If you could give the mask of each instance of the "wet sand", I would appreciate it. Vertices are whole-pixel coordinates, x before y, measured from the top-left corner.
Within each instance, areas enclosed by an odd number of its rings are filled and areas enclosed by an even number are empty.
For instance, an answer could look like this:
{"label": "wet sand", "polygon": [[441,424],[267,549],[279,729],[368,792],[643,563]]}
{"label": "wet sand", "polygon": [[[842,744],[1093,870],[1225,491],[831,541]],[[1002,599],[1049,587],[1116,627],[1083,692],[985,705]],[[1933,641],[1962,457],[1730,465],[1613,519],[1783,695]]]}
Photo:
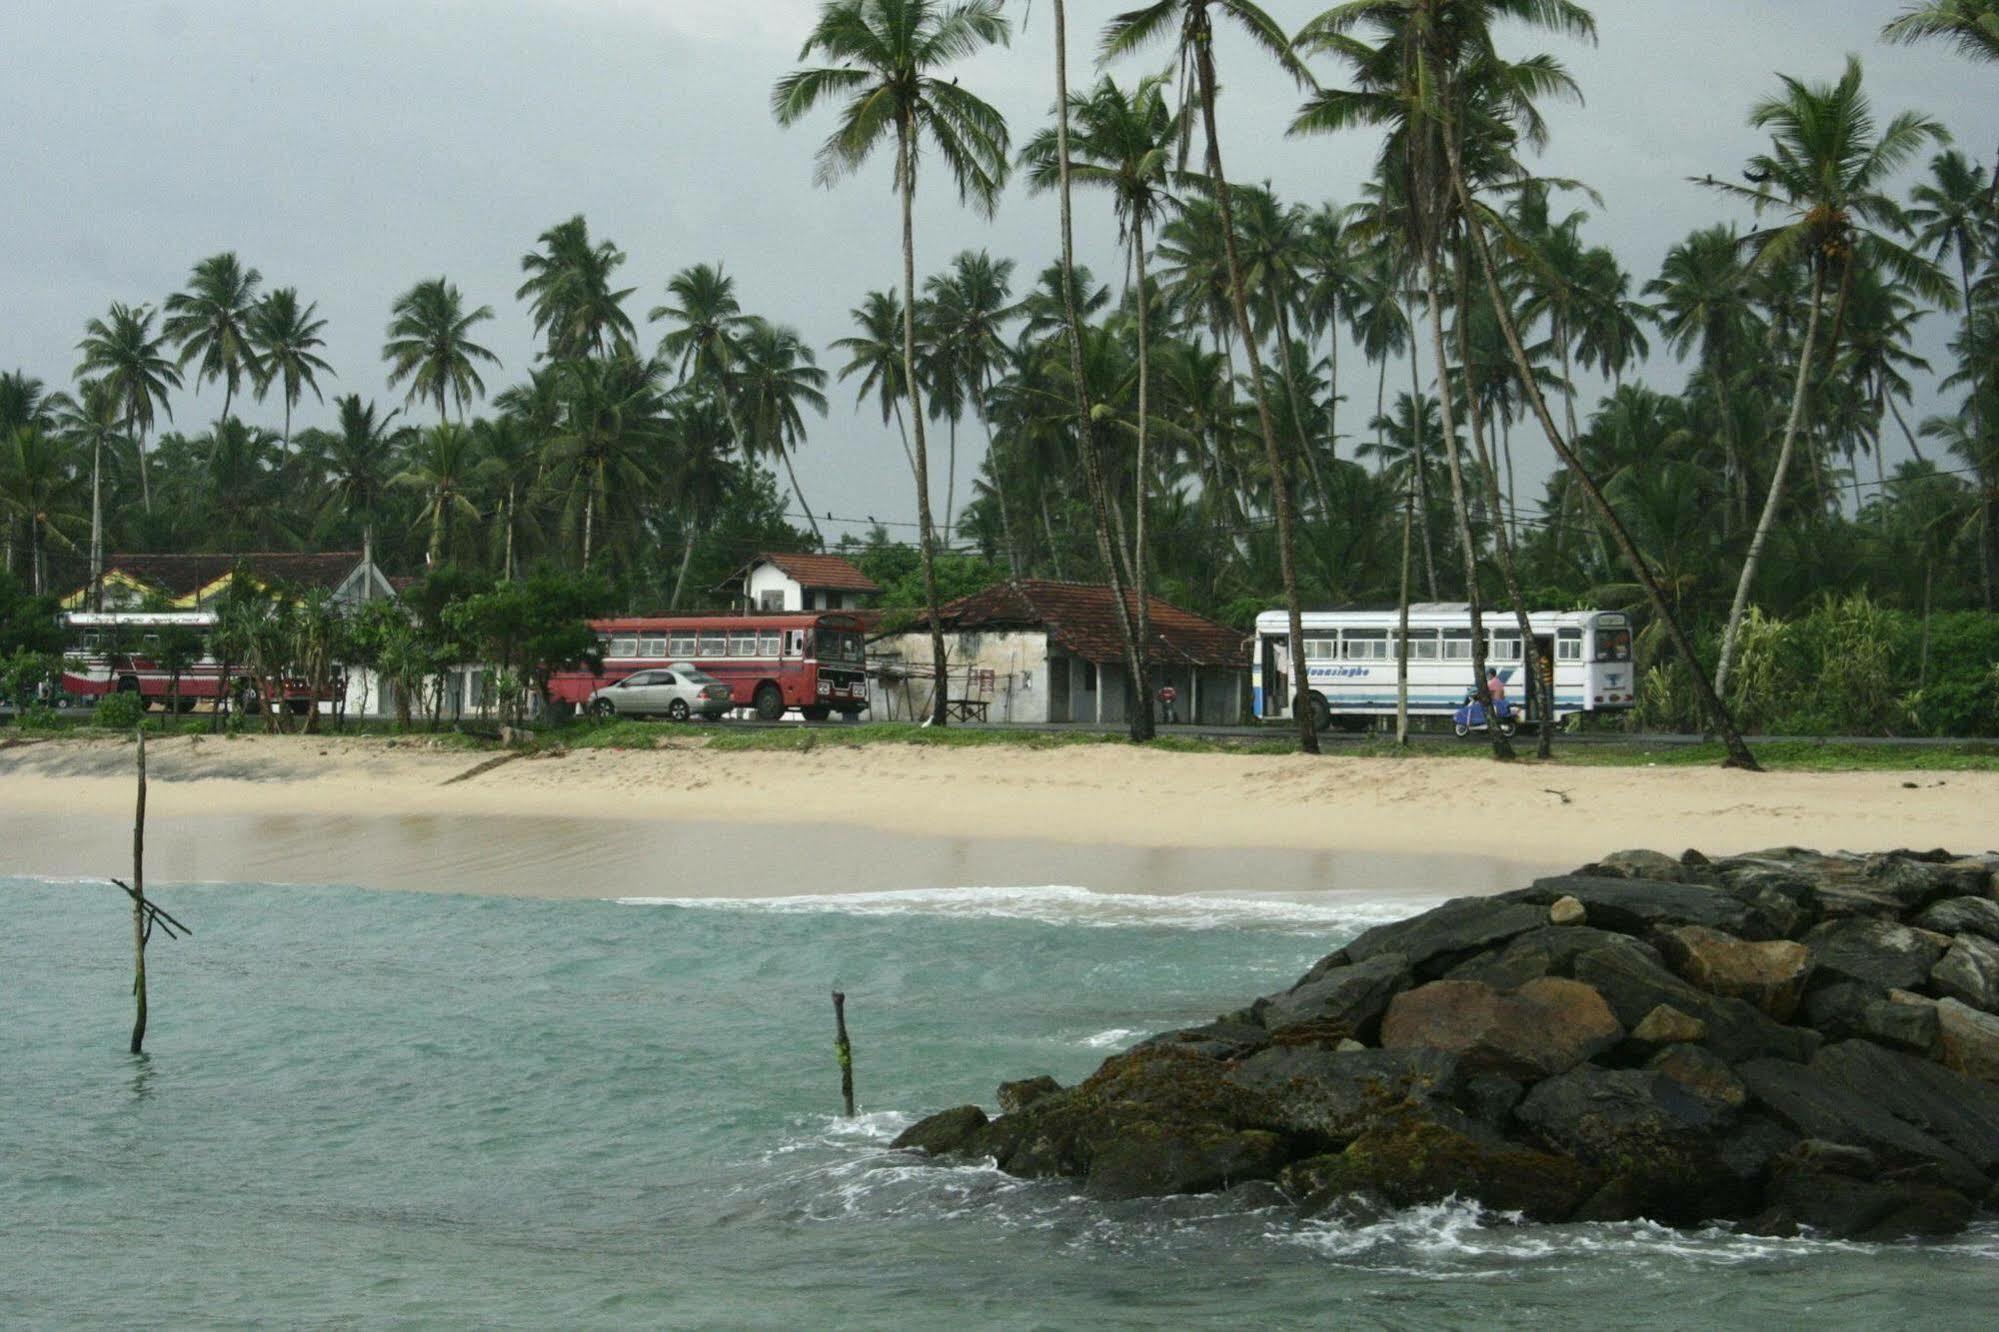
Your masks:
{"label": "wet sand", "polygon": [[[1374,900],[1496,891],[1629,845],[1725,852],[1788,844],[1863,851],[1908,846],[1987,850],[1999,832],[1999,773],[1751,773],[1689,768],[1508,767],[1464,758],[1363,759],[1142,752],[1109,745],[1050,749],[821,746],[813,751],[718,753],[683,744],[649,751],[588,750],[495,763],[492,755],[411,740],[299,737],[198,738],[155,742],[150,748],[149,880],[323,883],[564,898],[762,896],[940,887],[1061,885],[1111,891],[1363,895]],[[95,738],[0,748],[0,874],[102,876],[128,868],[133,785],[131,743]]]}

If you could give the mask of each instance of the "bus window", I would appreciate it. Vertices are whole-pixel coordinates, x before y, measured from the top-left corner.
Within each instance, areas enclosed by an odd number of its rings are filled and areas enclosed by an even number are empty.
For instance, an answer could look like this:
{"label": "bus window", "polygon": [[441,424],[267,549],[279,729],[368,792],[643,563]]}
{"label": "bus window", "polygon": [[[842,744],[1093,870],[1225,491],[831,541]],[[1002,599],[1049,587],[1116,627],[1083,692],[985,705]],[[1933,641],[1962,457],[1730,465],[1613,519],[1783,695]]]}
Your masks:
{"label": "bus window", "polygon": [[757,635],[755,631],[739,631],[730,635],[729,646],[729,655],[742,658],[754,657],[757,652]]}
{"label": "bus window", "polygon": [[1564,662],[1576,662],[1582,659],[1581,631],[1577,629],[1560,629],[1557,638],[1557,660]]}
{"label": "bus window", "polygon": [[1442,659],[1454,661],[1469,661],[1472,657],[1472,643],[1471,634],[1468,629],[1446,629],[1442,631]]}
{"label": "bus window", "polygon": [[758,654],[763,657],[774,658],[780,655],[780,634],[776,631],[760,631],[758,637]]}
{"label": "bus window", "polygon": [[670,656],[677,659],[686,659],[695,656],[697,652],[697,640],[693,631],[675,631],[669,636]]}
{"label": "bus window", "polygon": [[1331,660],[1336,656],[1335,648],[1336,642],[1330,639],[1305,639],[1304,644],[1305,657],[1308,661]]}
{"label": "bus window", "polygon": [[1345,658],[1351,660],[1384,660],[1390,657],[1388,630],[1346,630],[1342,637],[1342,651]]}
{"label": "bus window", "polygon": [[611,641],[608,655],[614,658],[631,658],[637,656],[637,641],[635,637],[614,637]]}
{"label": "bus window", "polygon": [[1629,629],[1599,629],[1596,633],[1596,660],[1600,662],[1619,662],[1631,660],[1631,635]]}
{"label": "bus window", "polygon": [[1438,641],[1437,632],[1433,630],[1412,630],[1408,636],[1408,655],[1412,661],[1438,659]]}
{"label": "bus window", "polygon": [[728,655],[727,634],[722,631],[701,631],[698,636],[699,650],[698,656],[705,658],[710,657],[724,657]]}
{"label": "bus window", "polygon": [[1495,634],[1490,641],[1489,656],[1495,660],[1503,662],[1513,662],[1521,660],[1521,643],[1517,634]]}
{"label": "bus window", "polygon": [[658,658],[667,655],[666,639],[662,637],[644,637],[640,643],[640,655],[649,658]]}
{"label": "bus window", "polygon": [[797,657],[803,655],[805,633],[801,630],[793,630],[785,632],[785,644],[784,651],[786,656]]}

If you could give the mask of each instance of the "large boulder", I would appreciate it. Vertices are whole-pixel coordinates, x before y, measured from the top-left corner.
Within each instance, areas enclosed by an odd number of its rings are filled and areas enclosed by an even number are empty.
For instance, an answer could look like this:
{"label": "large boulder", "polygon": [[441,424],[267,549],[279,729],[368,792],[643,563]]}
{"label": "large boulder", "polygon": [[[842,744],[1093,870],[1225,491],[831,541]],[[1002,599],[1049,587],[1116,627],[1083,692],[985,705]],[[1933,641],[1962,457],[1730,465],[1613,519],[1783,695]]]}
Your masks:
{"label": "large boulder", "polygon": [[891,1144],[893,1148],[919,1150],[934,1155],[954,1155],[977,1149],[980,1133],[990,1122],[980,1106],[966,1105],[939,1112],[920,1120],[903,1131]]}
{"label": "large boulder", "polygon": [[1355,963],[1384,955],[1400,955],[1422,979],[1435,978],[1466,955],[1491,948],[1521,934],[1548,925],[1546,902],[1533,907],[1492,897],[1471,897],[1455,899],[1401,922],[1374,927],[1358,937],[1344,950]]}
{"label": "large boulder", "polygon": [[1707,1024],[1706,1045],[1731,1063],[1764,1056],[1798,1060],[1808,1059],[1821,1042],[1816,1032],[1779,1024],[1741,1000],[1706,994],[1662,967],[1626,949],[1610,948],[1588,951],[1575,960],[1574,978],[1592,986],[1603,996],[1622,1025],[1635,1027],[1660,1005],[1670,1006]]}
{"label": "large boulder", "polygon": [[1710,1051],[1693,1044],[1671,1045],[1657,1052],[1645,1066],[1668,1077],[1698,1099],[1724,1113],[1742,1110],[1749,1099],[1746,1086],[1725,1061]]}
{"label": "large boulder", "polygon": [[1923,929],[1948,935],[1974,934],[1999,943],[1999,901],[1989,897],[1964,896],[1945,899],[1930,906],[1917,916],[1914,923]]}
{"label": "large boulder", "polygon": [[1881,1242],[1958,1233],[1971,1221],[1976,1207],[1966,1195],[1919,1174],[1885,1178],[1822,1166],[1811,1160],[1794,1158],[1782,1160],[1768,1189],[1765,1209],[1742,1226],[1750,1234],[1786,1237],[1808,1234],[1821,1238]]}
{"label": "large boulder", "polygon": [[1856,916],[1828,921],[1808,932],[1804,939],[1817,971],[1829,980],[1850,980],[1878,991],[1918,988],[1926,983],[1945,949],[1936,936],[1891,922]]}
{"label": "large boulder", "polygon": [[1596,1169],[1607,1180],[1577,1214],[1577,1219],[1614,1220],[1644,1216],[1677,1224],[1741,1212],[1750,1205],[1750,1186],[1720,1162],[1718,1150],[1721,1136],[1734,1119],[1733,1113],[1656,1069],[1605,1069],[1587,1064],[1534,1086],[1513,1114],[1551,1151]]}
{"label": "large boulder", "polygon": [[1930,973],[1931,984],[1937,993],[1989,1013],[1999,1012],[1999,945],[1975,934],[1959,934]]}
{"label": "large boulder", "polygon": [[1624,948],[1657,965],[1663,960],[1656,948],[1622,934],[1585,925],[1545,927],[1514,937],[1501,949],[1481,954],[1450,970],[1446,979],[1479,981],[1500,989],[1513,989],[1544,976],[1572,977],[1575,958],[1598,947]]}
{"label": "large boulder", "polygon": [[1087,1195],[1102,1199],[1125,1199],[1218,1191],[1244,1182],[1273,1179],[1288,1157],[1282,1137],[1260,1130],[1234,1130],[1211,1125],[1166,1125],[1148,1122],[1137,1126],[1100,1147],[1092,1159],[1085,1188]]}
{"label": "large boulder", "polygon": [[1744,1000],[1777,1021],[1788,1023],[1795,1013],[1812,969],[1811,954],[1803,944],[1786,940],[1750,942],[1697,924],[1664,931],[1657,936],[1660,948],[1675,971],[1697,987],[1712,994]]}
{"label": "large boulder", "polygon": [[1526,889],[1502,895],[1502,900],[1546,907],[1566,895],[1583,903],[1589,923],[1599,928],[1643,937],[1658,929],[1695,924],[1747,937],[1768,937],[1768,925],[1750,907],[1730,895],[1705,885],[1667,882],[1651,879],[1575,875],[1540,879]]}
{"label": "large boulder", "polygon": [[1210,1024],[1156,1034],[1139,1043],[1141,1047],[1171,1047],[1181,1052],[1221,1060],[1232,1060],[1245,1057],[1270,1044],[1270,1034],[1261,1024],[1243,1019],[1224,1018]]}
{"label": "large boulder", "polygon": [[1893,1165],[1932,1165],[1950,1187],[1982,1194],[1988,1186],[1981,1171],[1968,1158],[1934,1136],[1908,1124],[1878,1102],[1850,1089],[1837,1071],[1769,1058],[1741,1064],[1739,1070],[1753,1101],[1802,1136],[1866,1148]]}
{"label": "large boulder", "polygon": [[1697,881],[1693,870],[1680,860],[1658,851],[1645,849],[1615,851],[1595,864],[1579,870],[1578,874],[1684,883]]}
{"label": "large boulder", "polygon": [[1791,867],[1812,879],[1827,916],[1899,917],[1915,912],[1932,902],[1950,896],[1983,895],[1989,888],[1989,873],[1975,862],[1960,861],[1946,855],[1900,851],[1866,855],[1801,853]]}
{"label": "large boulder", "polygon": [[1795,939],[1823,919],[1824,909],[1812,881],[1787,869],[1752,865],[1738,867],[1720,874],[1721,890],[1744,904],[1761,924],[1760,937]]}
{"label": "large boulder", "polygon": [[1062,1090],[1061,1086],[1052,1076],[1039,1075],[1031,1078],[1004,1082],[998,1086],[996,1094],[999,1105],[1003,1113],[1014,1113]]}
{"label": "large boulder", "polygon": [[1385,1125],[1358,1138],[1341,1152],[1309,1158],[1290,1166],[1280,1177],[1280,1185],[1311,1214],[1358,1195],[1402,1207],[1438,1202],[1454,1196],[1473,1200],[1488,1208],[1550,1222],[1566,1220],[1594,1187],[1594,1174],[1573,1160],[1422,1121],[1401,1125]]}
{"label": "large boulder", "polygon": [[1255,1126],[1338,1141],[1354,1138],[1385,1119],[1417,1115],[1426,1119],[1450,1116],[1450,1104],[1466,1083],[1459,1060],[1449,1054],[1425,1050],[1364,1050],[1345,1052],[1280,1045],[1244,1060],[1226,1074],[1229,1083],[1257,1095],[1266,1108]]}
{"label": "large boulder", "polygon": [[1457,1056],[1470,1071],[1499,1073],[1529,1082],[1560,1073],[1613,1047],[1625,1033],[1601,995],[1585,983],[1545,976],[1512,991],[1500,991],[1476,981],[1442,980],[1401,993],[1390,1005],[1382,1024],[1381,1043],[1384,1048],[1438,1050]]}
{"label": "large boulder", "polygon": [[1250,1009],[1257,1022],[1271,1032],[1307,1024],[1328,1036],[1349,1035],[1367,1040],[1393,997],[1414,982],[1409,959],[1399,952],[1383,952],[1327,970],[1313,978],[1309,977],[1287,991],[1258,1000]]}
{"label": "large boulder", "polygon": [[1970,1077],[1989,1083],[1999,1083],[1999,1017],[1973,1008],[1955,999],[1944,999],[1936,1005],[1940,1059],[1946,1067]]}
{"label": "large boulder", "polygon": [[1828,1046],[1815,1055],[1810,1067],[1863,1099],[1952,1148],[1988,1174],[1999,1170],[1999,1087],[1975,1081],[1921,1057],[1889,1050],[1867,1040],[1852,1040]]}
{"label": "large boulder", "polygon": [[1858,982],[1842,981],[1812,989],[1804,1005],[1806,1021],[1828,1040],[1864,1039],[1920,1055],[1931,1055],[1937,1050],[1939,1030],[1935,999],[1899,990],[1889,991],[1886,996]]}

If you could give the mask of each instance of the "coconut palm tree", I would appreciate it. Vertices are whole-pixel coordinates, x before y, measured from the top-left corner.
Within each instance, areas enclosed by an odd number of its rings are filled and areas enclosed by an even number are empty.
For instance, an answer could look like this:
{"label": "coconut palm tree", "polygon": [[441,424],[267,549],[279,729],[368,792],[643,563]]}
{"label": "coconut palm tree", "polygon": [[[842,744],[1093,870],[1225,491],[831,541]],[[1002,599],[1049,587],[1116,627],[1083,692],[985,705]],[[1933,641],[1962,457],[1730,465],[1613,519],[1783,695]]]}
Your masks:
{"label": "coconut palm tree", "polygon": [[445,277],[419,281],[395,300],[382,356],[389,364],[388,383],[392,388],[408,381],[406,405],[424,399],[436,402],[440,423],[448,422],[447,402],[456,401],[462,423],[468,403],[486,390],[475,363],[499,364],[498,356],[469,337],[473,327],[494,317],[491,307],[483,305],[467,312],[461,291]]}
{"label": "coconut palm tree", "polygon": [[1745,171],[1747,185],[1705,178],[1698,182],[1750,204],[1758,217],[1777,211],[1784,219],[1747,236],[1756,264],[1768,267],[1798,266],[1810,271],[1811,291],[1806,325],[1799,350],[1791,405],[1763,510],[1744,560],[1724,632],[1714,685],[1724,698],[1747,600],[1783,498],[1788,470],[1803,419],[1828,284],[1845,293],[1863,244],[1869,259],[1932,299],[1950,299],[1949,289],[1932,264],[1889,238],[1887,231],[1907,228],[1899,205],[1884,192],[1891,179],[1924,145],[1947,140],[1940,123],[1908,111],[1878,127],[1863,86],[1860,61],[1850,57],[1840,78],[1831,84],[1813,84],[1781,75],[1784,91],[1755,105],[1749,124],[1772,133],[1771,151],[1754,155]]}
{"label": "coconut palm tree", "polygon": [[475,470],[478,481],[497,497],[491,511],[499,530],[493,534],[494,544],[498,546],[502,581],[512,582],[516,575],[516,539],[521,525],[520,500],[534,488],[542,455],[541,442],[532,436],[523,418],[503,412],[496,416],[475,421],[472,428],[479,459]]}
{"label": "coconut palm tree", "polygon": [[794,329],[754,317],[747,326],[740,347],[740,387],[752,450],[778,457],[784,465],[793,493],[815,537],[823,544],[824,535],[803,494],[791,456],[806,435],[802,406],[826,415],[825,372],[817,367],[815,355]]}
{"label": "coconut palm tree", "polygon": [[1882,34],[1887,41],[1905,44],[1932,39],[1947,41],[1961,54],[1976,61],[1999,62],[1999,4],[1992,0],[1924,0],[1906,5],[1901,15],[1884,26]]}
{"label": "coconut palm tree", "polygon": [[902,349],[903,325],[900,295],[892,288],[866,293],[861,304],[848,313],[859,331],[855,335],[835,340],[831,346],[848,354],[848,360],[837,375],[842,382],[858,374],[857,405],[871,394],[876,395],[884,427],[893,419],[898,427],[900,441],[913,473],[914,463],[901,405],[907,397]]}
{"label": "coconut palm tree", "polygon": [[658,347],[658,360],[675,368],[683,384],[696,384],[720,404],[737,450],[748,460],[751,447],[736,408],[738,346],[752,318],[744,313],[736,295],[734,278],[727,275],[720,264],[698,264],[675,273],[665,288],[671,303],[655,306],[648,314],[648,322],[672,321]]}
{"label": "coconut palm tree", "polygon": [[90,607],[102,611],[105,549],[103,499],[104,454],[110,449],[115,457],[126,441],[123,429],[124,405],[116,388],[104,379],[81,380],[76,400],[60,394],[53,396],[55,423],[75,447],[88,450],[91,460],[90,505]]}
{"label": "coconut palm tree", "polygon": [[257,360],[250,327],[262,278],[257,269],[243,267],[234,252],[224,252],[199,262],[190,274],[188,291],[172,294],[165,304],[164,336],[179,346],[178,367],[184,370],[191,361],[199,360],[194,384],[221,381],[226,389],[222,417],[228,418],[233,395],[246,374],[254,376]]}
{"label": "coconut palm tree", "polygon": [[[1180,118],[1166,96],[1167,81],[1162,75],[1144,78],[1128,92],[1106,75],[1090,92],[1071,97],[1067,180],[1109,192],[1119,235],[1135,277],[1137,393],[1132,579],[1136,592],[1136,639],[1140,685],[1149,699],[1150,595],[1148,532],[1149,495],[1153,466],[1150,454],[1152,406],[1151,394],[1154,290],[1148,271],[1148,232],[1172,204],[1173,151],[1180,134]],[[1046,129],[1029,142],[1022,155],[1032,189],[1042,191],[1063,186],[1063,164],[1058,158],[1057,134]]]}
{"label": "coconut palm tree", "polygon": [[558,432],[548,443],[548,462],[555,475],[566,476],[572,519],[581,541],[581,568],[589,569],[595,549],[595,533],[600,523],[608,525],[613,505],[627,514],[635,510],[651,479],[647,461],[661,440],[665,368],[657,361],[627,356],[562,362],[559,369],[565,407]]}
{"label": "coconut palm tree", "polygon": [[162,351],[167,334],[153,335],[154,312],[147,306],[131,307],[113,302],[106,319],[91,319],[78,349],[82,356],[75,374],[100,379],[109,385],[122,401],[124,428],[137,444],[143,505],[151,511],[151,490],[144,440],[156,421],[156,410],[172,419],[167,390],[182,386],[178,370]]}
{"label": "coconut palm tree", "polygon": [[1658,276],[1646,284],[1644,294],[1657,298],[1655,316],[1670,348],[1680,358],[1695,354],[1697,375],[1716,397],[1726,455],[1727,505],[1723,511],[1743,526],[1747,525],[1748,473],[1730,404],[1734,376],[1731,369],[1758,332],[1750,291],[1750,272],[1744,263],[1740,238],[1732,225],[1719,224],[1693,233],[1669,249]]}
{"label": "coconut palm tree", "polygon": [[76,516],[80,483],[72,446],[55,432],[38,424],[19,425],[0,442],[0,513],[20,524],[27,534],[31,591],[38,597],[49,593],[48,549],[51,543],[70,552],[77,550],[72,534],[80,525]]}
{"label": "coconut palm tree", "polygon": [[1214,196],[1227,266],[1230,311],[1235,334],[1245,352],[1276,512],[1280,571],[1290,621],[1289,648],[1294,668],[1293,705],[1304,752],[1318,753],[1318,743],[1307,675],[1295,556],[1295,513],[1282,454],[1265,387],[1261,359],[1248,308],[1243,267],[1238,251],[1230,185],[1225,172],[1218,126],[1219,81],[1214,54],[1214,9],[1270,56],[1300,85],[1312,82],[1281,28],[1250,0],[1155,0],[1115,16],[1104,31],[1102,54],[1106,60],[1134,52],[1162,39],[1175,39],[1182,75],[1182,95],[1197,99],[1205,137],[1207,186]]}
{"label": "coconut palm tree", "polygon": [[[1906,217],[1916,245],[1940,264],[1954,259],[1959,272],[1964,329],[1968,338],[1982,304],[1971,276],[1999,238],[1999,202],[1985,178],[1984,169],[1970,162],[1961,152],[1952,148],[1932,157],[1929,178],[1912,188]],[[1970,403],[1975,414],[1980,404],[1975,394]]]}
{"label": "coconut palm tree", "polygon": [[[1018,306],[1010,300],[1014,260],[995,260],[986,251],[958,253],[947,270],[926,280],[924,310],[918,314],[927,324],[931,350],[943,352],[961,405],[970,405],[986,433],[989,459],[996,447],[988,408],[992,379],[1008,353],[1002,329],[1018,315]],[[1018,577],[1018,557],[1013,548],[1012,521],[1001,468],[994,468],[995,496],[1001,516],[1010,565]],[[947,475],[946,530],[951,531],[955,480],[955,415],[951,415],[952,441]]]}
{"label": "coconut palm tree", "polygon": [[364,550],[371,561],[375,557],[375,524],[387,505],[389,488],[393,483],[396,452],[410,432],[394,424],[398,411],[381,412],[372,401],[364,403],[358,392],[335,399],[337,426],[322,446],[325,478],[321,488],[320,507],[324,519],[350,518],[360,523]]}
{"label": "coconut palm tree", "polygon": [[1006,123],[998,110],[941,73],[946,67],[1008,39],[1010,27],[998,0],[827,0],[800,58],[817,55],[832,63],[787,74],[773,89],[772,109],[780,125],[793,126],[823,104],[839,102],[839,124],[818,150],[816,180],[824,186],[853,173],[886,144],[895,146],[895,178],[902,214],[904,384],[910,398],[919,517],[919,550],[926,609],[931,623],[934,679],[932,723],[945,725],[948,675],[937,592],[924,417],[916,378],[914,201],[920,152],[928,143],[951,175],[961,197],[991,215],[1006,177],[1010,149]]}
{"label": "coconut palm tree", "polygon": [[592,244],[585,216],[579,214],[544,231],[536,240],[540,248],[521,257],[521,270],[529,275],[517,290],[516,299],[528,300],[536,334],[547,339],[543,357],[553,360],[573,359],[631,348],[635,330],[621,303],[635,288],[612,290],[613,274],[627,259],[623,251],[608,239]]}
{"label": "coconut palm tree", "polygon": [[422,499],[417,526],[429,529],[425,563],[432,568],[442,563],[454,549],[454,521],[460,518],[475,522],[479,514],[472,498],[478,461],[473,432],[458,423],[443,421],[421,433],[409,454],[405,468],[391,479],[390,485],[415,490]]}
{"label": "coconut palm tree", "polygon": [[282,438],[285,454],[290,455],[292,413],[304,390],[310,388],[317,400],[324,402],[317,380],[318,373],[334,374],[331,366],[315,352],[324,343],[320,336],[326,321],[316,318],[316,302],[300,307],[296,289],[287,287],[272,290],[253,308],[247,329],[254,352],[253,377],[260,402],[274,383],[279,386],[286,411]]}

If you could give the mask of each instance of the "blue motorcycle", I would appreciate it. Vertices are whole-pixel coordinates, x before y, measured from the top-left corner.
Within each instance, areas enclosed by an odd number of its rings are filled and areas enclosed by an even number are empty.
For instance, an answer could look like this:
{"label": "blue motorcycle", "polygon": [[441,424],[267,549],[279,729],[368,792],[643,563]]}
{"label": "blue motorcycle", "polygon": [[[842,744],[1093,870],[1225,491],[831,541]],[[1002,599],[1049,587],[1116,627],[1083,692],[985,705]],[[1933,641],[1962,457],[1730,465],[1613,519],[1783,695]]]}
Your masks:
{"label": "blue motorcycle", "polygon": [[[1454,733],[1461,738],[1468,737],[1475,730],[1482,732],[1486,729],[1486,715],[1484,707],[1478,702],[1475,694],[1468,693],[1464,703],[1453,715]],[[1520,712],[1504,697],[1496,701],[1494,710],[1501,734],[1509,738],[1516,733]]]}

